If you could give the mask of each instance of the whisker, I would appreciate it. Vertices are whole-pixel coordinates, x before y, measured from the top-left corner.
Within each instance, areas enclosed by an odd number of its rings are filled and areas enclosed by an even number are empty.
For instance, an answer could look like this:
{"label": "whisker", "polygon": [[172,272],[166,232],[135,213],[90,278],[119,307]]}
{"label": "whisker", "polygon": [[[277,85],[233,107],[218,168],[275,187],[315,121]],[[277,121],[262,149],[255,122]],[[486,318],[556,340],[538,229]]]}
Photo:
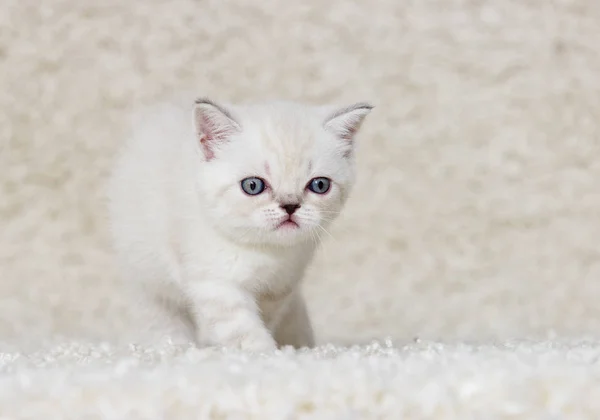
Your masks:
{"label": "whisker", "polygon": [[320,224],[327,224],[325,225],[330,226],[334,221],[335,223],[335,220],[330,218],[322,218],[322,223]]}
{"label": "whisker", "polygon": [[314,237],[314,242],[315,246],[319,246],[321,242],[321,238],[320,237],[316,231],[312,231],[313,239]]}
{"label": "whisker", "polygon": [[[327,261],[328,260],[330,259],[329,249],[328,251],[327,247],[321,246],[321,252]],[[317,230],[314,231],[314,232],[317,237],[319,237],[319,244],[321,244],[323,242],[319,231]],[[321,226],[317,225],[315,226],[319,226],[319,227]]]}
{"label": "whisker", "polygon": [[319,240],[318,239],[315,235],[315,232],[311,229],[310,228],[309,232],[311,236],[311,238],[315,246],[317,246],[319,244]]}
{"label": "whisker", "polygon": [[319,224],[316,225],[324,232],[335,242],[337,242],[336,238],[332,235],[329,231]]}

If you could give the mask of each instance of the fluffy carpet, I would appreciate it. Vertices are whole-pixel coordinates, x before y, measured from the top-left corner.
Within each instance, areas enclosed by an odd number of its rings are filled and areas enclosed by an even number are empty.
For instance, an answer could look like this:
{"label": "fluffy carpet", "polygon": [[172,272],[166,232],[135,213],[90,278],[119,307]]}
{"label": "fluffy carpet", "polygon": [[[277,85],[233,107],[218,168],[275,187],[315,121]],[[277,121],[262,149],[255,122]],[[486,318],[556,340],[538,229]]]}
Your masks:
{"label": "fluffy carpet", "polygon": [[[0,347],[2,358],[0,418],[60,418],[284,418],[593,418],[600,417],[597,358],[600,334],[600,48],[600,2],[593,0],[452,0],[308,1],[152,0],[147,1],[3,0],[0,15]],[[123,295],[107,240],[103,191],[106,175],[133,110],[183,94],[207,95],[223,102],[275,98],[342,104],[366,99],[377,105],[363,129],[358,157],[360,179],[346,210],[307,275],[305,291],[321,348],[314,351],[255,356],[190,349],[186,330],[148,305]],[[386,337],[403,344],[419,337],[427,343],[368,346],[363,343]]]}
{"label": "fluffy carpet", "polygon": [[3,418],[201,419],[206,418],[229,419],[398,419],[402,418],[469,419],[497,419],[501,418],[554,419],[597,418],[600,408],[600,342],[575,342],[509,343],[502,345],[448,345],[418,342],[399,348],[386,341],[343,349],[332,346],[325,346],[309,351],[282,350],[273,355],[250,355],[162,343],[147,348],[131,345],[127,348],[71,342],[28,354],[12,353],[3,355],[0,361],[0,402]]}

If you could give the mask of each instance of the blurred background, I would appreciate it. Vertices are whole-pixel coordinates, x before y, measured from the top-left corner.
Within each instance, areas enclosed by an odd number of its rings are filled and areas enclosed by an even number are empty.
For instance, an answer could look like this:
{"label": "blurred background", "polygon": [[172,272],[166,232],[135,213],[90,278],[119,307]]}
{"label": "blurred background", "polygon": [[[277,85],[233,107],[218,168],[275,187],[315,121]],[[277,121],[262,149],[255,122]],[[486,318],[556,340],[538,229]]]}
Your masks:
{"label": "blurred background", "polygon": [[479,341],[600,334],[600,2],[593,0],[382,0],[377,2],[332,0],[234,2],[227,0],[188,0],[150,1],[2,0],[0,15],[0,335],[3,346],[26,341],[31,344],[62,336],[105,340],[130,339],[150,321],[121,294],[108,243],[103,187],[114,155],[127,132],[131,112],[140,106],[158,103],[184,91],[226,102],[279,98],[311,102],[344,104],[367,99],[377,106],[363,126],[358,156],[359,181],[342,218],[337,222],[308,275],[305,288],[319,341],[351,343],[390,336],[402,343],[414,338]]}

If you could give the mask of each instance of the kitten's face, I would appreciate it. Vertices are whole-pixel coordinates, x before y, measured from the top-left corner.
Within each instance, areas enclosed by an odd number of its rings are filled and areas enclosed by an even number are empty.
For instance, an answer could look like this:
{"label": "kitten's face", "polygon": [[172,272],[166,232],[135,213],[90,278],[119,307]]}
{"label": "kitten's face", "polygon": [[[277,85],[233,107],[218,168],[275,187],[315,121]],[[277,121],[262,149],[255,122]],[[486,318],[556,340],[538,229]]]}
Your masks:
{"label": "kitten's face", "polygon": [[238,111],[234,118],[238,121],[236,130],[227,134],[227,140],[208,150],[203,149],[206,159],[200,163],[199,185],[206,204],[207,214],[218,229],[240,242],[286,246],[309,242],[317,243],[322,236],[327,234],[327,228],[340,212],[353,184],[352,140],[339,135],[341,132],[325,125],[327,115],[317,109],[288,104],[280,104],[272,107],[256,107]]}

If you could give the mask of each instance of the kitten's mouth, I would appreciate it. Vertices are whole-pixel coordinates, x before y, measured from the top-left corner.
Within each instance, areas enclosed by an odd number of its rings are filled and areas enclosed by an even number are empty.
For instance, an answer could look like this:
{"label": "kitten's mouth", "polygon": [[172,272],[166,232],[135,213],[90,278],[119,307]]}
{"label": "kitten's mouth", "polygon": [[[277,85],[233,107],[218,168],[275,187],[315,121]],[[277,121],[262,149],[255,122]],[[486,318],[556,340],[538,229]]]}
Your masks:
{"label": "kitten's mouth", "polygon": [[288,218],[279,224],[276,229],[295,229],[299,228],[299,226],[292,218]]}

